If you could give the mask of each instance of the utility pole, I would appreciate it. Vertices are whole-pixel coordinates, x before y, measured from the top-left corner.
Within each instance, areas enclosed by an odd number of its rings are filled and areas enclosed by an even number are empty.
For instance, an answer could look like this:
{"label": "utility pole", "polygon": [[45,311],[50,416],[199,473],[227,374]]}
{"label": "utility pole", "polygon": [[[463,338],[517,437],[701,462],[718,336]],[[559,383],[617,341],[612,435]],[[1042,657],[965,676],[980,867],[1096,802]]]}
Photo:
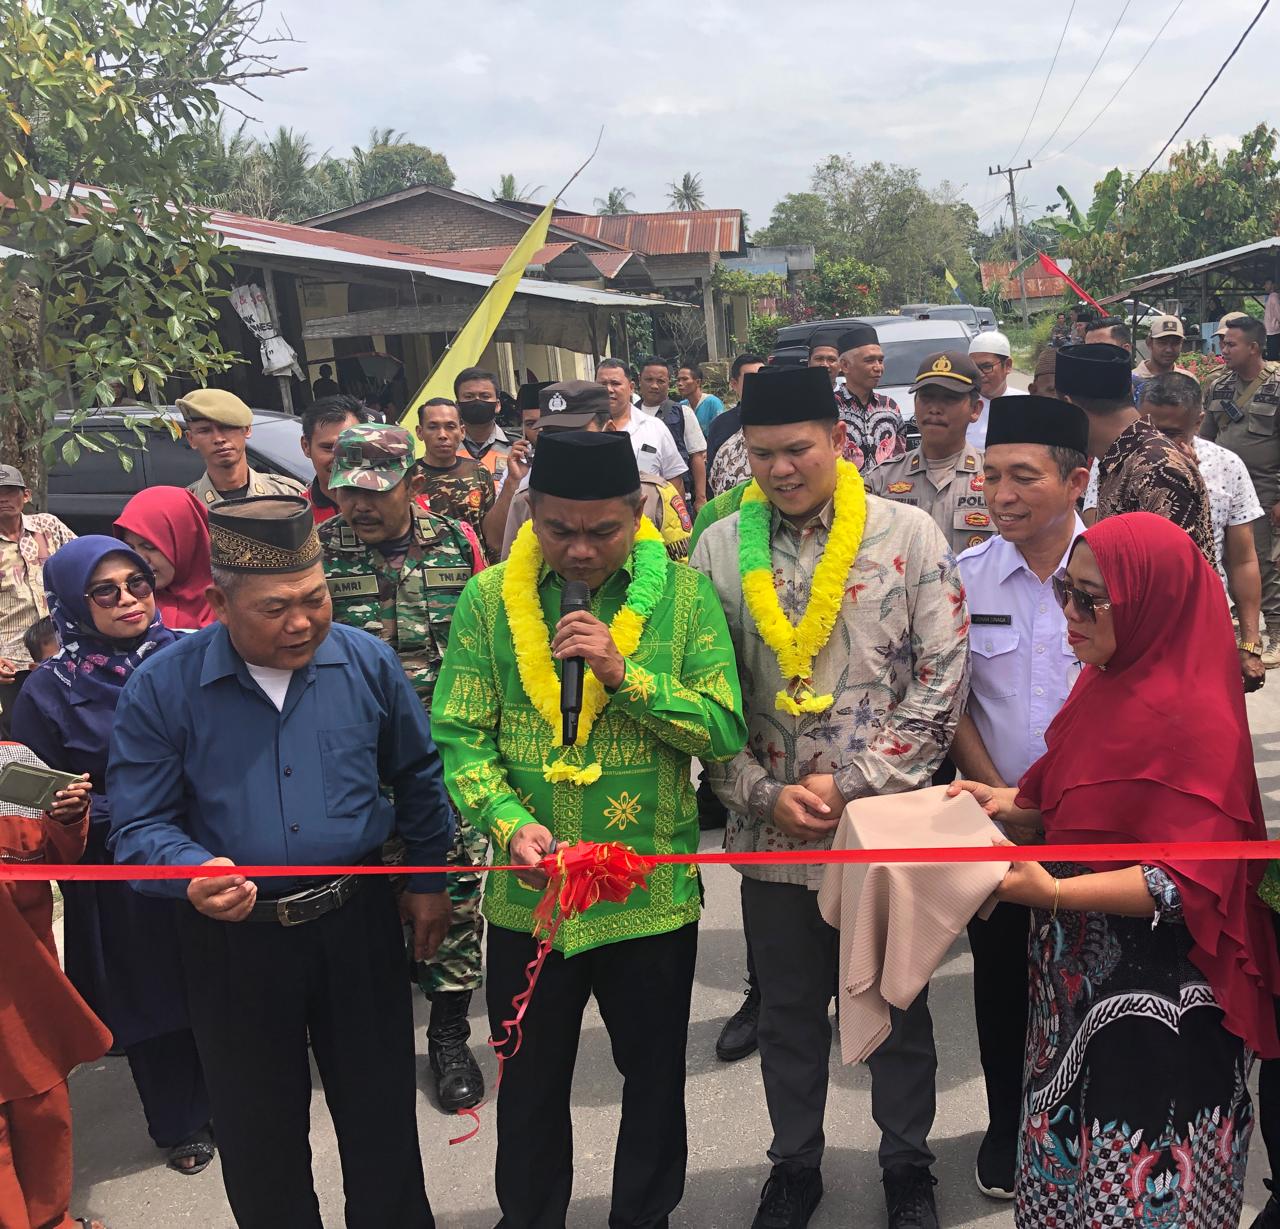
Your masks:
{"label": "utility pole", "polygon": [[1024,271],[1022,267],[1022,252],[1020,240],[1020,231],[1014,182],[1014,174],[1032,168],[1029,160],[1024,166],[1004,168],[989,168],[989,176],[998,175],[1007,175],[1009,184],[1009,198],[1012,214],[1012,224],[1020,290],[1022,323],[1024,328],[1028,327],[1029,323]]}

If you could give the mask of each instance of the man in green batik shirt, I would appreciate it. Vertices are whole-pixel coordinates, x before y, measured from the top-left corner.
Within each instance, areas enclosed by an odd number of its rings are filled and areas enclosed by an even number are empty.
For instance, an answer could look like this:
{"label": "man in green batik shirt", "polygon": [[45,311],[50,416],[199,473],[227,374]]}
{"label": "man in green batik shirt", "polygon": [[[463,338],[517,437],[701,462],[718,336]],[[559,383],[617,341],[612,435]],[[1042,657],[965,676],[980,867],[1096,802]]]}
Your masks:
{"label": "man in green batik shirt", "polygon": [[[458,524],[424,511],[415,501],[425,480],[414,468],[414,448],[408,432],[397,426],[371,424],[348,427],[337,439],[330,486],[341,513],[319,527],[325,570],[336,620],[386,640],[395,650],[423,706],[429,707],[458,598],[476,568],[475,552]],[[478,1104],[484,1097],[483,1076],[468,1046],[470,999],[481,983],[481,871],[461,869],[447,876],[454,920],[435,957],[417,966],[419,987],[432,1004],[428,1035],[428,1055],[441,1108],[450,1111]],[[481,867],[487,860],[487,835],[481,830],[460,820],[448,862],[461,868]]]}
{"label": "man in green batik shirt", "polygon": [[[488,831],[513,864],[535,867],[556,843],[617,841],[643,854],[695,852],[699,834],[690,759],[728,760],[744,745],[745,733],[737,669],[723,612],[710,582],[641,536],[642,484],[627,435],[575,431],[540,437],[531,474],[532,526],[518,537],[508,560],[471,580],[460,600],[433,705],[433,733],[445,762],[447,785],[465,820]],[[497,1105],[496,1188],[504,1229],[564,1224],[572,1186],[571,1085],[584,1006],[594,993],[625,1083],[608,1224],[617,1227],[663,1225],[682,1197],[687,1154],[684,1100],[685,1053],[701,899],[701,881],[692,865],[654,867],[647,885],[622,903],[600,903],[561,926],[524,1021],[520,1055],[506,1067]],[[484,911],[488,921],[486,992],[493,1034],[500,1037],[537,946],[530,933],[541,886],[503,872],[486,883]],[[526,694],[513,645],[513,626],[521,637],[524,665],[557,679],[551,658],[581,657],[604,689],[604,705],[585,739],[567,751],[558,745],[559,719],[553,728]],[[650,606],[635,652],[622,657],[608,627],[625,601],[631,608]],[[592,593],[591,609],[559,617],[563,583],[582,581]],[[586,784],[546,779],[545,768],[562,760],[580,770],[599,765],[600,777]],[[524,639],[541,626],[549,644],[525,650]],[[529,582],[503,595],[507,575]],[[549,701],[558,709],[559,680]]]}

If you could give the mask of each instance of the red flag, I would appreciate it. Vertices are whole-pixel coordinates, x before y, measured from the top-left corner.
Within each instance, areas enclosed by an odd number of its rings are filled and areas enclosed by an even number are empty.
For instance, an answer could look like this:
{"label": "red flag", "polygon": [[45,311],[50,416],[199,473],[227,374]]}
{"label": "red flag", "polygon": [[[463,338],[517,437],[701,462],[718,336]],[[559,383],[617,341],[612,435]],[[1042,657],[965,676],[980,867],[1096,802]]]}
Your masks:
{"label": "red flag", "polygon": [[1100,311],[1104,317],[1110,314],[1065,272],[1043,252],[1038,252],[1038,259],[1045,272],[1052,276],[1062,278],[1084,300]]}

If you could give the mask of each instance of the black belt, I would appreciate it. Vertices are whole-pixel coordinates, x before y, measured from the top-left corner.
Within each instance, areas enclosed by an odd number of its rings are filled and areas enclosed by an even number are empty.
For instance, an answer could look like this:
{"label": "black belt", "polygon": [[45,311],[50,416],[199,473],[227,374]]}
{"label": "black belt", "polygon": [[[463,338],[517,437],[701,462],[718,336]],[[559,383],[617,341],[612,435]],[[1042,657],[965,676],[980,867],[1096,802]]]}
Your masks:
{"label": "black belt", "polygon": [[246,920],[257,922],[268,922],[290,927],[313,921],[340,908],[351,900],[361,885],[361,876],[349,874],[320,885],[276,899],[257,901]]}

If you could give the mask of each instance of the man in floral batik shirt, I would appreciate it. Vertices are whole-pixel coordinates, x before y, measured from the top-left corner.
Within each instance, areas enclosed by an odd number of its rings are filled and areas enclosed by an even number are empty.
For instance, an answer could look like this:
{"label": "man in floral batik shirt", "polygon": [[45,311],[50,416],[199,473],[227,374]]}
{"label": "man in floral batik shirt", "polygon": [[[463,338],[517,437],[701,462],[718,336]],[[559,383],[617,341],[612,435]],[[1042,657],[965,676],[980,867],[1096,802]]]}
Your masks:
{"label": "man in floral batik shirt", "polygon": [[[725,840],[731,853],[828,849],[844,805],[854,799],[927,787],[952,738],[967,696],[967,611],[957,566],[938,527],[924,511],[866,495],[854,465],[841,459],[845,433],[826,374],[803,369],[754,375],[745,382],[741,415],[756,483],[746,491],[742,508],[706,529],[690,561],[712,580],[723,604],[736,649],[748,722],[748,746],[732,762],[709,766],[709,779],[731,813]],[[836,977],[838,933],[820,918],[817,902],[821,866],[743,865],[743,909],[761,990],[759,1034],[762,1073],[774,1136],[756,1229],[797,1229],[806,1224],[823,1191],[820,1173],[831,1032],[828,1014]],[[892,1009],[892,1034],[870,1059],[873,1117],[883,1132],[879,1151],[891,1226],[936,1227],[928,1134],[934,1118],[936,1057],[925,989],[907,1011]],[[824,590],[830,594],[832,630],[800,672],[783,676],[780,655],[759,630],[778,628],[771,609],[793,626]],[[763,573],[765,597],[750,580]]]}
{"label": "man in floral batik shirt", "polygon": [[[531,473],[532,520],[517,536],[507,561],[473,578],[459,599],[433,703],[432,731],[445,763],[447,785],[465,820],[491,834],[504,862],[533,867],[558,844],[617,841],[643,854],[695,853],[700,838],[690,759],[726,760],[742,749],[746,732],[733,650],[721,605],[707,578],[670,559],[660,535],[642,514],[641,482],[630,439],[623,433],[572,431],[540,436]],[[669,864],[653,868],[646,885],[622,902],[601,901],[561,925],[524,1021],[520,1055],[506,1067],[498,1098],[495,1185],[506,1229],[563,1225],[571,1197],[573,1160],[570,1095],[583,1011],[589,997],[596,997],[624,1083],[609,1225],[663,1226],[682,1197],[687,1156],[684,1102],[685,1056],[702,887],[695,867]],[[512,873],[494,873],[486,884],[483,910],[488,922],[486,991],[493,1035],[500,1038],[535,951],[532,912],[543,892]],[[554,662],[580,656],[588,667],[578,742],[560,747],[560,682]],[[563,589],[578,580],[592,593],[590,609],[561,614]]]}

